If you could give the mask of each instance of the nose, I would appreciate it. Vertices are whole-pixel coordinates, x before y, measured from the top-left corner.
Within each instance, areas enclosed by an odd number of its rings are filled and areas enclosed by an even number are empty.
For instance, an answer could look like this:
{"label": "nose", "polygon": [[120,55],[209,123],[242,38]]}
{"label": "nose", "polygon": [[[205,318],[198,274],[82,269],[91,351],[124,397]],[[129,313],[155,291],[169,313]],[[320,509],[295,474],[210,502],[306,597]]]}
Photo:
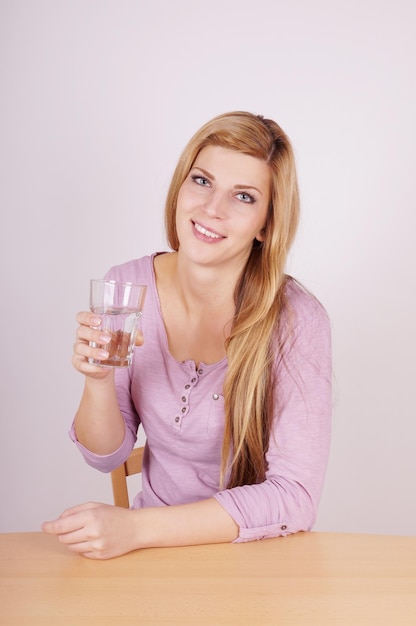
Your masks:
{"label": "nose", "polygon": [[227,211],[225,197],[224,199],[223,195],[217,192],[214,192],[207,198],[203,206],[203,209],[206,215],[213,218],[222,219],[226,216]]}

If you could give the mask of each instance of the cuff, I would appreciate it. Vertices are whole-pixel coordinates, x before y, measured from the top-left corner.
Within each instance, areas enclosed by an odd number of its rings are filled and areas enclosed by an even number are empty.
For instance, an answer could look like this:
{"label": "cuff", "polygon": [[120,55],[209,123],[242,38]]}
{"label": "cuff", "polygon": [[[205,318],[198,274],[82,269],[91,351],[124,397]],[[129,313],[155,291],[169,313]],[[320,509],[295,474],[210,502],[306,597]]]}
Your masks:
{"label": "cuff", "polygon": [[76,445],[80,451],[88,465],[89,465],[103,472],[110,472],[122,464],[129,455],[132,449],[132,444],[126,427],[124,440],[118,449],[107,455],[101,455],[94,453],[80,443],[76,436],[74,422],[69,432],[69,437]]}
{"label": "cuff", "polygon": [[288,525],[284,523],[280,523],[263,527],[251,528],[240,528],[239,537],[232,542],[235,543],[241,543],[281,536],[286,536],[297,531],[293,530],[290,530]]}

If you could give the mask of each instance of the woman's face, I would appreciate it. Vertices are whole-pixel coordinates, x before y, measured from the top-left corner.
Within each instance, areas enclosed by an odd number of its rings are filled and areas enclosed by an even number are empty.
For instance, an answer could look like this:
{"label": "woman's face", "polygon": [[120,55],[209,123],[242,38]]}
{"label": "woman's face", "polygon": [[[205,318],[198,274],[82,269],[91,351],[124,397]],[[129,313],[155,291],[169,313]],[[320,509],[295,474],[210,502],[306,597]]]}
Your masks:
{"label": "woman's face", "polygon": [[216,146],[207,146],[201,150],[189,174],[181,186],[178,196],[176,214],[176,225],[179,242],[179,251],[194,262],[206,265],[235,264],[237,269],[242,269],[250,253],[254,239],[263,240],[262,230],[265,226],[270,198],[271,176],[269,166],[259,159],[236,151]]}

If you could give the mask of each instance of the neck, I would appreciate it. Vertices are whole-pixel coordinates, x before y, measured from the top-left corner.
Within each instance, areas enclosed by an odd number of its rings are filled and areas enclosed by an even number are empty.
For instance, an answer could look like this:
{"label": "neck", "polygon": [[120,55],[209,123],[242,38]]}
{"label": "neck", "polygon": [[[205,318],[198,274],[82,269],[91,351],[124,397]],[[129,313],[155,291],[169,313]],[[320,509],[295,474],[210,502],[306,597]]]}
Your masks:
{"label": "neck", "polygon": [[196,265],[183,258],[179,252],[174,255],[172,266],[172,279],[176,286],[178,293],[183,300],[185,304],[190,304],[194,307],[201,306],[201,307],[214,309],[225,308],[234,311],[234,293],[238,278],[235,273],[224,271],[217,267]]}

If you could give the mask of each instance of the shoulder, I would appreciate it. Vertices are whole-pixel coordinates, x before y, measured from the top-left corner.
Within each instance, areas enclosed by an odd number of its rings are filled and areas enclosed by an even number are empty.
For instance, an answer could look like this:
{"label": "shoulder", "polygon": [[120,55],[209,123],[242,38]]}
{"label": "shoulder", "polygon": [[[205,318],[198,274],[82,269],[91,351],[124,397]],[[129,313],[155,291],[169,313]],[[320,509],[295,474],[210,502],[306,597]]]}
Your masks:
{"label": "shoulder", "polygon": [[316,323],[325,326],[329,326],[329,320],[327,312],[325,308],[317,298],[293,277],[287,275],[283,293],[284,299],[283,301],[282,314],[284,321],[289,323],[292,329],[300,324]]}
{"label": "shoulder", "polygon": [[108,279],[126,282],[140,283],[144,282],[148,283],[153,277],[153,263],[155,256],[159,253],[154,253],[154,254],[135,259],[130,260],[122,264],[111,267],[104,278]]}
{"label": "shoulder", "polygon": [[302,377],[306,371],[322,374],[325,380],[330,380],[332,367],[331,328],[329,317],[324,307],[316,297],[292,277],[288,277],[284,289],[283,305],[278,324],[278,330],[276,334],[276,346],[277,365],[284,364],[286,371],[290,370],[294,376],[302,366]]}

